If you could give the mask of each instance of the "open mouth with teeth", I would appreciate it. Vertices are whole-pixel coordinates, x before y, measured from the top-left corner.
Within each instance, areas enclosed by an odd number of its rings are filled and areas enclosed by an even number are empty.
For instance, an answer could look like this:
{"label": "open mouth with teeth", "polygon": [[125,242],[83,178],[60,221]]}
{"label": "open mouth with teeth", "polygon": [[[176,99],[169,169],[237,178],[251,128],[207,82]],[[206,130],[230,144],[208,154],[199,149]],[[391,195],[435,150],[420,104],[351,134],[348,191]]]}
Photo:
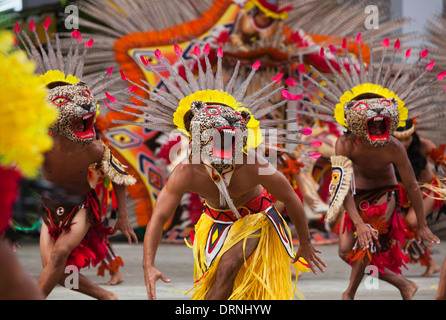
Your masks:
{"label": "open mouth with teeth", "polygon": [[235,144],[237,134],[237,130],[232,127],[221,127],[214,133],[212,143],[212,152],[213,156],[222,159],[229,159],[233,156],[233,152]]}
{"label": "open mouth with teeth", "polygon": [[389,119],[388,117],[380,116],[375,116],[367,121],[367,130],[369,137],[371,141],[384,141],[389,139]]}
{"label": "open mouth with teeth", "polygon": [[94,138],[95,136],[94,123],[95,113],[89,113],[85,115],[72,122],[72,129],[75,135],[81,139],[85,139]]}

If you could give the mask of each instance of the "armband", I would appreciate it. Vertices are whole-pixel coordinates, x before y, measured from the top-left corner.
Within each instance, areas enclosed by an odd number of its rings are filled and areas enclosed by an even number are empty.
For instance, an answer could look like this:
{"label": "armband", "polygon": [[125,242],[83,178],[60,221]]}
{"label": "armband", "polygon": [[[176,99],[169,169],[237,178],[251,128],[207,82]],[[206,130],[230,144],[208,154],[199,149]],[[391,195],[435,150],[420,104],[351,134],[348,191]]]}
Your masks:
{"label": "armband", "polygon": [[326,220],[327,222],[331,222],[336,220],[340,213],[343,207],[343,203],[347,194],[350,189],[351,184],[353,176],[353,169],[352,162],[349,158],[342,156],[331,156],[330,160],[332,164],[332,178],[329,187],[330,198],[329,203],[329,207],[327,211]]}

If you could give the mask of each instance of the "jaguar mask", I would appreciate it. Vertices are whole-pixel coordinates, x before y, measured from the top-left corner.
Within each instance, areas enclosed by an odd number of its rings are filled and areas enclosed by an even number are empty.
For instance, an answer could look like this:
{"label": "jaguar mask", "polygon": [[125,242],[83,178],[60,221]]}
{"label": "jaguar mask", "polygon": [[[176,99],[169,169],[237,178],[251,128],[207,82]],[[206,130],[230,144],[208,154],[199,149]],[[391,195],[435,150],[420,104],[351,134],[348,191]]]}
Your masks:
{"label": "jaguar mask", "polygon": [[231,167],[243,155],[243,151],[247,144],[248,136],[248,129],[247,124],[250,120],[251,114],[246,111],[237,112],[232,108],[223,104],[207,103],[200,101],[194,101],[191,105],[190,113],[185,115],[185,123],[189,122],[188,129],[192,137],[192,157],[199,154],[202,162],[211,166],[221,173]]}
{"label": "jaguar mask", "polygon": [[95,138],[96,134],[94,124],[96,117],[97,103],[86,84],[82,82],[78,82],[74,85],[63,82],[53,82],[47,85],[49,92],[47,96],[48,102],[56,106],[59,111],[59,116],[56,122],[50,128],[53,134],[62,135],[74,142],[83,145],[90,144]]}
{"label": "jaguar mask", "polygon": [[348,128],[352,133],[371,144],[373,147],[378,148],[384,147],[390,143],[390,137],[399,125],[400,118],[398,108],[398,101],[394,98],[376,97],[364,99],[358,97],[344,104],[345,115],[345,122]]}

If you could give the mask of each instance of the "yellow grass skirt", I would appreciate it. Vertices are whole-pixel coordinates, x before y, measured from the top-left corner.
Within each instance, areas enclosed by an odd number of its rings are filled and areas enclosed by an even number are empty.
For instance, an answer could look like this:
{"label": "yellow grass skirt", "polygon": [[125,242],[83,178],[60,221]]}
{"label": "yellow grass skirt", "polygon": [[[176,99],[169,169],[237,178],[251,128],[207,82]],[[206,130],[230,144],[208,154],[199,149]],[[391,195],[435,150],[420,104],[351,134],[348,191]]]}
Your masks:
{"label": "yellow grass skirt", "polygon": [[[300,299],[304,298],[292,280],[290,258],[273,226],[265,214],[261,212],[256,214],[250,214],[234,222],[221,249],[208,270],[204,259],[207,236],[215,220],[203,213],[195,228],[195,238],[193,246],[193,252],[195,264],[194,269],[195,286],[188,292],[194,290],[191,299],[198,300],[205,298],[215,279],[217,268],[220,260],[224,253],[243,240],[245,246],[247,238],[260,237],[257,248],[240,269],[234,282],[233,291],[229,299],[234,300],[289,300],[295,298],[295,293]],[[304,266],[306,262],[302,259],[295,263],[296,271],[296,283],[298,271],[305,272],[310,270]],[[286,231],[290,236],[290,232],[285,222]]]}

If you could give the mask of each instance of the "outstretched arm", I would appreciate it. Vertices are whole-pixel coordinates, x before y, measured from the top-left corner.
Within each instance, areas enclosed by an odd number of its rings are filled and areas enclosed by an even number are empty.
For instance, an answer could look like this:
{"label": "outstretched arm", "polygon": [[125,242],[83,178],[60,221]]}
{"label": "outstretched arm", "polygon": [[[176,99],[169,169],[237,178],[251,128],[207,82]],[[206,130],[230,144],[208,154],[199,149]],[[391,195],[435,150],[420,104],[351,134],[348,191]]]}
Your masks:
{"label": "outstretched arm", "polygon": [[406,187],[408,193],[412,203],[412,206],[415,212],[417,218],[418,226],[418,235],[423,239],[432,243],[439,243],[439,238],[433,234],[427,226],[427,222],[425,216],[422,195],[420,189],[411,165],[406,152],[404,148],[400,143],[396,143],[396,148],[397,152],[393,153],[395,158],[393,160],[398,171],[400,175],[402,181]]}
{"label": "outstretched arm", "polygon": [[313,273],[317,274],[316,267],[323,272],[326,265],[324,261],[316,254],[321,252],[312,245],[308,225],[302,203],[297,195],[285,177],[270,164],[268,163],[261,166],[261,174],[257,174],[260,184],[278,200],[284,203],[287,209],[287,213],[296,228],[299,237],[300,245],[297,254],[293,261],[296,262],[301,256],[305,259],[309,265]]}
{"label": "outstretched arm", "polygon": [[158,246],[161,240],[164,225],[174,213],[185,191],[186,181],[181,171],[176,168],[169,177],[168,181],[161,191],[158,197],[150,220],[147,226],[144,238],[143,253],[143,265],[145,281],[148,298],[150,300],[156,299],[155,283],[159,279],[165,282],[170,282],[170,280],[164,277],[162,273],[154,267],[155,258]]}
{"label": "outstretched arm", "polygon": [[118,218],[115,225],[115,229],[120,230],[127,239],[130,244],[133,240],[136,244],[138,241],[137,237],[134,231],[129,222],[127,209],[126,202],[126,189],[125,185],[120,185],[113,182],[112,183],[116,198],[118,206]]}

